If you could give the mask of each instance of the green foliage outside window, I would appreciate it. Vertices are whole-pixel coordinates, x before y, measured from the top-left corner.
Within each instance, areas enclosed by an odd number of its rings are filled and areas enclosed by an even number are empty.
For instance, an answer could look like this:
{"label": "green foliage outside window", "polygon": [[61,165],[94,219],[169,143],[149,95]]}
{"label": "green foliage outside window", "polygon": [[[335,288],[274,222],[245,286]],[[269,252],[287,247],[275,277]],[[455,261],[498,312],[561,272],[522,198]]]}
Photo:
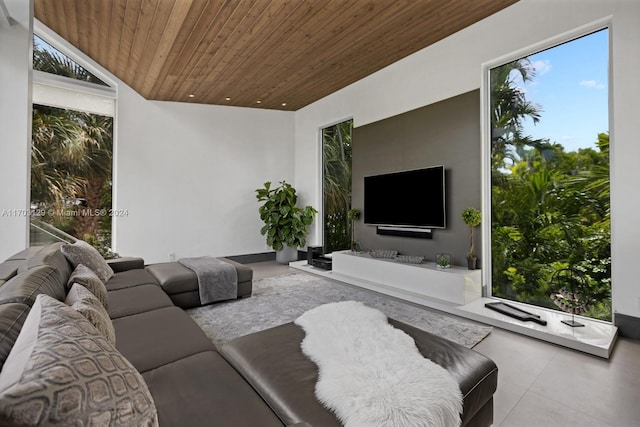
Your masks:
{"label": "green foliage outside window", "polygon": [[324,208],[324,252],[331,252],[350,248],[351,244],[352,221],[348,218],[348,212],[351,207],[351,199],[352,123],[352,119],[323,130],[323,186]]}
{"label": "green foliage outside window", "polygon": [[611,321],[611,276],[609,174],[609,135],[605,131],[595,136],[596,148],[586,148],[567,153],[562,145],[523,134],[522,122],[527,117],[536,122],[542,118],[541,107],[527,101],[525,94],[511,80],[510,73],[519,73],[525,81],[533,76],[527,59],[522,59],[491,70],[492,144],[491,148],[492,182],[491,242],[492,246],[492,295],[555,309],[550,296],[555,290],[550,280],[556,271],[569,267],[579,270],[586,278],[585,287],[578,291],[589,300],[588,316],[604,320]]}

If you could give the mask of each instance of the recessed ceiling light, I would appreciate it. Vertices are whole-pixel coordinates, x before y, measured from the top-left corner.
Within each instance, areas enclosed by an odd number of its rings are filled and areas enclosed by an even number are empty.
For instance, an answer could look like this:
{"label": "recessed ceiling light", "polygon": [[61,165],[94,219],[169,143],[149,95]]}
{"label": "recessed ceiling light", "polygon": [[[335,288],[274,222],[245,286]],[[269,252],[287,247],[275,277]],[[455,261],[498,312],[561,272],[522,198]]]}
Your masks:
{"label": "recessed ceiling light", "polygon": [[189,98],[193,98],[196,96],[193,94],[189,94],[188,96]]}
{"label": "recessed ceiling light", "polygon": [[230,101],[232,99],[230,97],[226,97],[225,99],[226,101]]}
{"label": "recessed ceiling light", "polygon": [[261,104],[262,101],[261,100],[257,100],[256,102],[257,104]]}
{"label": "recessed ceiling light", "polygon": [[283,107],[287,105],[287,104],[288,103],[284,102],[281,104]]}

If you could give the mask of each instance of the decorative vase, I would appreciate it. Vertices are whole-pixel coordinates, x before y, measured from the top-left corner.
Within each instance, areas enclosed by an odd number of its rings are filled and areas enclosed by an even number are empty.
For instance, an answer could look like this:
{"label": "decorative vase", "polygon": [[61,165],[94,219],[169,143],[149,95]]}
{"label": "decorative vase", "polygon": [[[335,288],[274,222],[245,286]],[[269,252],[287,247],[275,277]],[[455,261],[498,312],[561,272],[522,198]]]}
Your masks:
{"label": "decorative vase", "polygon": [[298,258],[297,248],[288,246],[289,245],[284,245],[282,249],[276,251],[276,261],[281,264],[289,264],[289,262],[296,261]]}
{"label": "decorative vase", "polygon": [[477,267],[477,262],[478,258],[476,257],[467,257],[468,269],[471,270],[475,270]]}

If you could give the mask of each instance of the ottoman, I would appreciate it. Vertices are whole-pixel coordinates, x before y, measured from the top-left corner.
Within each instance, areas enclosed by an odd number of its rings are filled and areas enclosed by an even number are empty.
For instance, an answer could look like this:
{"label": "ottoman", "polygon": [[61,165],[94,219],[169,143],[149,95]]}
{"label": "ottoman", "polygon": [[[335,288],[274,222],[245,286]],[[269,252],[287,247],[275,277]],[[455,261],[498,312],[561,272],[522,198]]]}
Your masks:
{"label": "ottoman", "polygon": [[[323,406],[317,399],[314,392],[318,376],[318,367],[302,353],[301,343],[306,333],[292,322],[269,329],[240,337],[219,346],[218,351],[250,384],[286,425],[290,425],[305,421],[313,426],[332,427],[342,426],[334,414]],[[388,319],[391,325],[404,331],[413,338],[420,353],[425,357],[447,369],[458,383],[463,396],[462,427],[490,427],[493,421],[493,396],[497,388],[498,368],[492,360],[481,354],[448,340],[393,319]]]}
{"label": "ottoman", "polygon": [[[195,272],[178,262],[167,262],[148,265],[145,268],[157,281],[176,306],[186,309],[201,306],[197,276]],[[252,292],[252,286],[253,270],[247,266],[225,258],[219,258],[223,261],[235,267],[237,273],[238,283],[237,298],[241,298],[250,296]]]}

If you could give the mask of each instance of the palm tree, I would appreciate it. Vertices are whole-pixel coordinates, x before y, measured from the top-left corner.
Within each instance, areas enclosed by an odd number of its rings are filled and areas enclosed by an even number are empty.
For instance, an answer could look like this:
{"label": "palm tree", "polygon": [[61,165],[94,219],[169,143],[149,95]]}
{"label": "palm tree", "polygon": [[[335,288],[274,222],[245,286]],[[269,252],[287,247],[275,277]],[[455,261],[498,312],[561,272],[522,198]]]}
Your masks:
{"label": "palm tree", "polygon": [[[100,217],[95,215],[83,215],[83,213],[94,212],[103,207],[102,201],[109,188],[112,170],[112,140],[113,118],[40,105],[34,105],[33,110],[32,145],[31,159],[32,203],[43,206],[77,211],[68,230],[81,239],[88,235],[97,236],[101,234],[110,237],[110,222],[103,230],[99,229]],[[62,54],[36,45],[34,49],[34,68],[40,70],[76,79],[97,83],[104,84],[85,69]],[[82,200],[83,206],[77,206],[73,201]],[[61,218],[49,218],[59,224]]]}
{"label": "palm tree", "polygon": [[350,244],[350,222],[347,217],[347,212],[351,206],[351,149],[352,119],[323,130],[323,169],[325,239],[326,251],[331,251],[348,248]]}

